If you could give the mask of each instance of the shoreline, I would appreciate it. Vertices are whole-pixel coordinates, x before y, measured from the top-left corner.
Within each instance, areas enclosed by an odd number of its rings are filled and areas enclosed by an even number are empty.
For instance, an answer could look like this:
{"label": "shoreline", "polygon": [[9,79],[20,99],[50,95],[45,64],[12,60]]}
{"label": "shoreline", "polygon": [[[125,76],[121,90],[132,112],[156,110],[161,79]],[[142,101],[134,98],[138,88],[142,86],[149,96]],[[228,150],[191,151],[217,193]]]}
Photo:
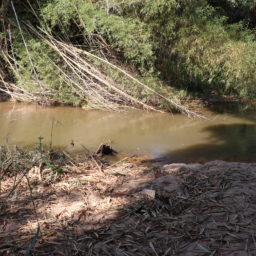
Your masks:
{"label": "shoreline", "polygon": [[[250,99],[243,99],[238,97],[230,96],[219,96],[213,95],[210,97],[206,97],[204,96],[196,98],[186,97],[179,100],[181,104],[186,104],[186,106],[192,110],[199,110],[210,107],[215,104],[235,104],[250,105],[254,105],[256,104],[256,100]],[[30,102],[15,100],[12,99],[11,96],[3,92],[0,92],[0,103],[3,102],[17,102],[26,103],[49,107],[50,106],[61,106],[78,107],[82,109],[86,109],[88,107],[84,106],[75,106],[69,103],[65,103],[59,102],[55,100],[49,100],[46,102]],[[133,107],[124,106],[119,108],[124,109],[130,108],[132,109],[135,107]],[[163,111],[167,113],[170,111]],[[174,113],[177,110],[173,110]]]}

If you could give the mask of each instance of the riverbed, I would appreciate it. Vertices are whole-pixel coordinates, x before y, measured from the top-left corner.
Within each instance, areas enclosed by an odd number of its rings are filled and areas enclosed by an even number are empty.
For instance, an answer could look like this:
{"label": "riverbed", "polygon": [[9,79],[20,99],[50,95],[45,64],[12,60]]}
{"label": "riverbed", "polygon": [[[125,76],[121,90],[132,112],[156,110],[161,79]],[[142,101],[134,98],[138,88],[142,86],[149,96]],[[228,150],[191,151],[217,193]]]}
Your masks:
{"label": "riverbed", "polygon": [[166,159],[170,162],[204,162],[217,159],[231,161],[256,162],[256,110],[248,110],[239,111],[227,108],[204,110],[206,119],[192,119],[180,114],[170,114],[156,113],[139,110],[132,110],[117,112],[110,112],[95,110],[84,110],[80,108],[68,107],[46,107],[29,104],[9,102],[1,102],[0,107],[0,144],[12,144],[20,146],[28,146],[37,147],[41,136],[43,145],[63,149],[70,152],[81,152],[85,147],[92,151],[96,150],[101,143],[108,143],[122,155],[146,155],[152,158],[159,158]]}

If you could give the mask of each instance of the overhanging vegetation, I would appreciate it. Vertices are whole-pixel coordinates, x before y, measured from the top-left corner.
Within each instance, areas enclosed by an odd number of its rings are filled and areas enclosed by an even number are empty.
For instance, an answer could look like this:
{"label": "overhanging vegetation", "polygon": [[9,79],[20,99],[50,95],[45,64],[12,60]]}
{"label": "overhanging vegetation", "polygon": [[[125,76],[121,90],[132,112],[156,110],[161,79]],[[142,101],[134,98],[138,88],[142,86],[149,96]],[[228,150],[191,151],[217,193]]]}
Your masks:
{"label": "overhanging vegetation", "polygon": [[[205,0],[195,1],[164,0],[154,1],[133,0],[125,1],[44,0],[36,1],[14,1],[5,1],[2,31],[2,46],[1,61],[2,90],[21,100],[51,104],[55,102],[98,108],[116,109],[121,106],[128,106],[168,110],[175,108],[183,112],[189,113],[186,107],[182,106],[176,98],[191,95],[230,95],[245,98],[254,98],[256,93],[255,87],[256,77],[254,70],[256,59],[256,47],[253,20],[254,4],[250,1],[222,1],[218,2]],[[239,12],[239,17],[232,18],[227,6],[244,10],[243,15]],[[7,66],[9,71],[4,70]]]}

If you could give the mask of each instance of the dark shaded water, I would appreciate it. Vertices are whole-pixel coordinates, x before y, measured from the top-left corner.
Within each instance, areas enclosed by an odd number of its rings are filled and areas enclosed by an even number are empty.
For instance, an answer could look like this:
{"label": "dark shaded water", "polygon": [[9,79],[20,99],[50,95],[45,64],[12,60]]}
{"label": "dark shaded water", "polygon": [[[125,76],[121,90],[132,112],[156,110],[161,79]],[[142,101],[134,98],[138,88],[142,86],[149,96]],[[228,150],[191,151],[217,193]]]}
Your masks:
{"label": "dark shaded water", "polygon": [[25,146],[36,146],[39,136],[44,137],[43,142],[48,145],[52,143],[53,147],[63,148],[69,151],[79,151],[83,149],[82,145],[94,151],[99,144],[109,142],[117,150],[126,154],[146,154],[156,158],[163,157],[175,162],[180,161],[184,162],[205,161],[216,159],[238,161],[256,161],[256,111],[243,108],[238,109],[221,107],[210,112],[206,112],[208,120],[193,120],[178,114],[174,115],[154,113],[144,111],[132,110],[125,112],[86,111],[81,109],[68,107],[44,107],[26,104],[5,102],[0,104],[0,144],[13,144]]}

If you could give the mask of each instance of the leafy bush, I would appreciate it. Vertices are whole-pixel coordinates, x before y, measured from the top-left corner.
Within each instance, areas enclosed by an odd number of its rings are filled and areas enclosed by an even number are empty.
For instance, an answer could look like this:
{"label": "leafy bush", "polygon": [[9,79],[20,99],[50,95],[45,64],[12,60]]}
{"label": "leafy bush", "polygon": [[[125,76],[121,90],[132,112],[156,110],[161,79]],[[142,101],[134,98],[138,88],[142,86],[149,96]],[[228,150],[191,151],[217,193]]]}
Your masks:
{"label": "leafy bush", "polygon": [[[32,1],[33,12],[25,2],[14,0],[28,49],[25,48],[24,43],[17,28],[13,29],[13,41],[14,55],[17,61],[16,71],[17,86],[35,95],[42,94],[65,103],[79,104],[86,99],[70,87],[62,72],[64,70],[66,74],[74,79],[74,74],[59,55],[42,40],[31,33],[25,24],[29,23],[47,30],[53,36],[104,58],[111,62],[126,68],[138,77],[142,81],[149,81],[151,87],[167,94],[174,89],[166,85],[181,89],[183,95],[187,92],[194,92],[202,94],[216,93],[251,98],[256,97],[256,76],[254,70],[256,59],[255,53],[256,45],[254,31],[247,28],[253,28],[252,13],[255,7],[252,1],[226,0],[219,1],[211,0],[147,0],[111,0],[108,11],[104,1],[74,0],[44,0]],[[139,97],[141,101],[153,104],[152,95],[143,91],[137,86],[112,69],[94,60],[93,64],[100,68],[105,75],[112,81],[120,83],[122,89],[130,87],[130,91],[133,96]],[[228,10],[239,10],[243,10],[243,16],[239,16],[236,11],[232,13]],[[13,12],[10,12],[10,16],[14,21]]]}
{"label": "leafy bush", "polygon": [[[188,0],[183,1],[175,0],[161,1],[129,1],[125,5],[124,3],[116,4],[119,8],[123,7],[123,14],[127,14],[135,16],[139,16],[141,20],[149,26],[152,33],[152,40],[154,40],[156,59],[156,66],[163,78],[177,87],[191,91],[207,93],[231,94],[249,98],[255,97],[255,86],[256,78],[252,69],[255,67],[256,54],[254,50],[256,46],[255,39],[253,32],[245,28],[243,23],[228,24],[228,18],[222,15],[215,7],[211,5],[205,0],[196,1]],[[232,5],[237,6],[239,1],[235,1]]]}
{"label": "leafy bush", "polygon": [[[82,33],[84,37],[83,44],[88,46],[88,42],[92,38],[96,36],[102,36],[109,43],[111,48],[124,57],[124,60],[137,66],[141,73],[149,72],[153,72],[154,64],[153,44],[150,38],[150,34],[147,30],[147,26],[138,19],[126,17],[122,17],[115,15],[107,15],[105,11],[100,4],[94,2],[94,4],[80,0],[57,0],[51,2],[42,9],[42,17],[52,31],[60,29],[63,35],[68,34],[69,38],[76,37],[78,33]],[[75,23],[76,29],[73,29]],[[91,47],[90,41],[89,43],[89,47]]]}
{"label": "leafy bush", "polygon": [[58,68],[58,64],[63,70],[68,69],[63,62],[60,56],[45,43],[43,41],[33,37],[29,34],[25,34],[27,48],[24,47],[24,43],[18,31],[14,32],[15,39],[13,46],[14,51],[13,54],[18,57],[16,61],[16,70],[13,72],[16,76],[17,87],[22,89],[39,98],[39,101],[46,103],[49,99],[55,101],[76,105],[79,105],[82,99],[75,93],[64,78],[61,69]]}

